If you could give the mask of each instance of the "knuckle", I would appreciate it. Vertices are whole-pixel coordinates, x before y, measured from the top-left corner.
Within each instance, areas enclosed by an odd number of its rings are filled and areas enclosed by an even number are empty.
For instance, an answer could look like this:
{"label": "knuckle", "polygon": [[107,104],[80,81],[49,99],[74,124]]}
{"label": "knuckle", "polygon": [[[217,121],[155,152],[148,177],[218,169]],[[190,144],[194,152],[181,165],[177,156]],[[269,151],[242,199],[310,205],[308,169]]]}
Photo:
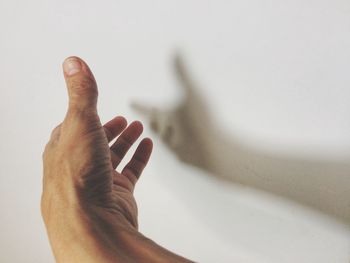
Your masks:
{"label": "knuckle", "polygon": [[99,127],[100,123],[98,114],[96,109],[95,108],[87,107],[77,107],[77,105],[71,105],[64,121],[66,125],[64,126],[66,127],[72,124],[72,123],[79,124],[80,128],[84,128],[81,126],[86,126],[82,124],[87,124],[91,126],[94,126],[94,124],[98,124]]}
{"label": "knuckle", "polygon": [[51,135],[51,139],[52,139],[58,136],[60,133],[61,128],[61,124],[58,125],[52,130]]}

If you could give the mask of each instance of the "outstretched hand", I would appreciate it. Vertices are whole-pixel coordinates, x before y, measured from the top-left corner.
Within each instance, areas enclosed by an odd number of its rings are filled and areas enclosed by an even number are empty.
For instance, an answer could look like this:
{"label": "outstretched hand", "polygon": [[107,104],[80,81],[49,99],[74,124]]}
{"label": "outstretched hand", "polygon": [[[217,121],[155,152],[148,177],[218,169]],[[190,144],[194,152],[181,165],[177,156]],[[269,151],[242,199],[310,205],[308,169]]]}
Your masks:
{"label": "outstretched hand", "polygon": [[[60,190],[66,191],[67,203],[76,202],[91,209],[101,209],[113,215],[123,216],[130,225],[137,229],[137,208],[133,193],[136,182],[147,163],[152,150],[152,141],[147,138],[142,140],[129,163],[119,172],[115,171],[129,149],[140,136],[143,129],[142,124],[138,121],[131,123],[126,129],[127,123],[125,118],[118,116],[102,126],[99,119],[96,108],[97,94],[97,88],[95,80],[87,65],[80,59],[72,57],[66,60],[64,70],[69,96],[69,107],[65,120],[53,132],[44,154],[44,165],[45,186],[50,187],[50,184],[61,185]],[[49,220],[52,213],[45,208],[54,207],[45,191],[43,197],[44,218]],[[76,73],[73,64],[82,69]],[[118,136],[117,140],[109,147],[109,143]],[[60,163],[60,166],[55,166],[54,163]]]}
{"label": "outstretched hand", "polygon": [[[44,170],[43,191],[41,205],[41,209],[51,245],[57,261],[62,262],[161,262],[166,258],[175,262],[183,259],[168,251],[143,236],[138,232],[137,207],[133,194],[134,187],[149,159],[152,149],[152,141],[148,138],[143,139],[139,144],[131,160],[118,173],[116,170],[129,149],[141,135],[143,128],[141,123],[136,121],[127,126],[127,121],[121,116],[116,117],[102,127],[96,108],[98,91],[95,79],[86,63],[77,57],[71,57],[65,60],[63,67],[69,98],[69,104],[67,113],[63,122],[54,129],[43,155]],[[116,138],[115,142],[111,143]]]}

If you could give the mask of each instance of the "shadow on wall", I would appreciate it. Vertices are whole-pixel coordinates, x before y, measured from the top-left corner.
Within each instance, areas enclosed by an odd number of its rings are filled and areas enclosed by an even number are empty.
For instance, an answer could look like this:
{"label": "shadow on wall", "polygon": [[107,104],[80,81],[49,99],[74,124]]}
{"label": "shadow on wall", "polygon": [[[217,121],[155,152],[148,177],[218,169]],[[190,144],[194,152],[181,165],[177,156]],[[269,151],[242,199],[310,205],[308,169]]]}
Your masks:
{"label": "shadow on wall", "polygon": [[146,114],[152,128],[162,139],[171,150],[184,162],[201,168],[222,179],[272,193],[308,206],[335,217],[350,225],[350,163],[328,161],[313,159],[299,159],[293,156],[285,157],[275,156],[254,150],[242,145],[232,137],[221,132],[215,122],[206,111],[207,107],[196,90],[192,81],[186,72],[184,64],[180,56],[175,57],[175,67],[176,73],[184,89],[185,95],[182,101],[174,109],[159,109],[140,104],[133,104],[134,108],[142,114]]}

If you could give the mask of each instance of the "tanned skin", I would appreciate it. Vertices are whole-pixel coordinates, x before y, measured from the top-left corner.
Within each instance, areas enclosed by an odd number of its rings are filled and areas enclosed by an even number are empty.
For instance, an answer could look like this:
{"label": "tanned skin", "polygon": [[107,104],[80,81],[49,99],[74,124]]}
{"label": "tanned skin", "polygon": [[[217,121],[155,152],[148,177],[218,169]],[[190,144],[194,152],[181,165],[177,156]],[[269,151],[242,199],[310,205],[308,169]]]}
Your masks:
{"label": "tanned skin", "polygon": [[[64,119],[52,132],[51,137],[45,148],[43,155],[44,176],[41,209],[50,242],[56,261],[61,263],[74,262],[95,263],[114,262],[192,262],[165,249],[143,235],[138,231],[137,206],[133,193],[135,185],[150,157],[152,150],[152,140],[148,138],[142,139],[130,161],[121,170],[119,165],[128,150],[141,135],[143,128],[141,123],[137,121],[128,124],[124,117],[119,116],[102,125],[97,112],[97,101],[98,91],[95,79],[91,71],[85,62],[77,57],[68,57],[63,64],[64,74],[67,86],[69,99],[68,110]],[[121,172],[115,171],[118,166]],[[113,144],[109,143],[117,137]]]}

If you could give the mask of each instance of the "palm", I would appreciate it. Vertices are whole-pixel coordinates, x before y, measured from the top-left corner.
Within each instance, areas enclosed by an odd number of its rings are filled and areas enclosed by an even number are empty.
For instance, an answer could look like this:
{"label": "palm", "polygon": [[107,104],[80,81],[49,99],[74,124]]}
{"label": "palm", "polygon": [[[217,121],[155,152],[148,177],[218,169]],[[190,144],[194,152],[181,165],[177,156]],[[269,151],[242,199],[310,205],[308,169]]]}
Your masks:
{"label": "palm", "polygon": [[[112,195],[112,208],[123,215],[132,226],[136,228],[138,227],[137,218],[137,207],[133,192],[136,182],[146,165],[152,150],[152,141],[147,138],[141,141],[131,159],[123,169],[119,172],[115,170],[112,171],[113,181],[111,197]],[[142,132],[143,128],[141,122],[132,122],[125,130],[126,124],[124,117],[118,117],[103,125],[108,142],[110,142],[121,133],[114,143],[111,144],[110,149],[111,163],[113,168],[116,169],[134,142],[138,139]]]}
{"label": "palm", "polygon": [[133,227],[138,228],[137,215],[137,204],[132,192],[129,187],[124,187],[130,183],[127,178],[118,172],[114,171],[114,178],[115,178],[112,189],[112,199],[115,206],[114,209],[118,209],[118,212],[122,213],[122,214]]}

